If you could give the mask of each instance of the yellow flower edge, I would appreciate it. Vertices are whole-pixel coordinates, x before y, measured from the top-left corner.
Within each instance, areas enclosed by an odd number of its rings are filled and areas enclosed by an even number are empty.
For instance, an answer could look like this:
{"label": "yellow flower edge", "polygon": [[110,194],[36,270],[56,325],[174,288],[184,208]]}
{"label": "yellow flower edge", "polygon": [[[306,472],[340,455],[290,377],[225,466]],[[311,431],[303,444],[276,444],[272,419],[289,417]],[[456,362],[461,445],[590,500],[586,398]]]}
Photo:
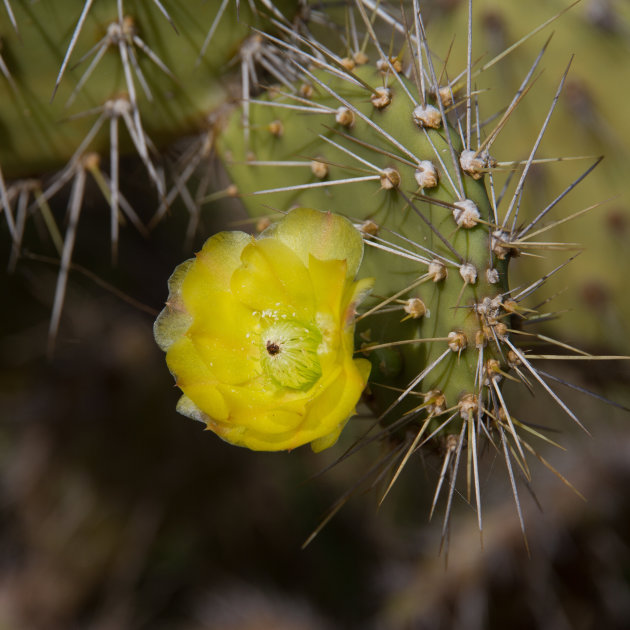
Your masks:
{"label": "yellow flower edge", "polygon": [[181,414],[200,421],[227,442],[250,449],[271,451],[290,450],[309,442],[316,453],[334,444],[354,411],[371,371],[367,359],[353,359],[355,309],[372,287],[373,279],[354,280],[363,256],[363,239],[349,220],[338,215],[298,207],[256,238],[242,232],[221,232],[209,238],[195,258],[179,265],[169,280],[169,299],[154,325],[155,340],[166,353],[166,363],[183,393],[176,408]]}

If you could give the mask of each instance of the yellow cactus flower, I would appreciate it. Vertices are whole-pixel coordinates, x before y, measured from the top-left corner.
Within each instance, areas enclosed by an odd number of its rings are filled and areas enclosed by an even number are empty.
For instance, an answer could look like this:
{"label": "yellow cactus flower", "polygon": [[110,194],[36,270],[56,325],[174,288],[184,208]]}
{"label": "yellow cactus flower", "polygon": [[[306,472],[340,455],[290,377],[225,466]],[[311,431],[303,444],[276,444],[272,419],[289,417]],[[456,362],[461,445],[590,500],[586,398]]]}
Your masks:
{"label": "yellow cactus flower", "polygon": [[154,324],[156,342],[165,352],[168,366],[183,394],[176,410],[203,423],[225,441],[254,450],[285,450],[309,443],[316,452],[333,445],[354,409],[367,381],[371,366],[366,359],[353,359],[354,318],[356,305],[372,287],[372,278],[354,282],[363,253],[362,237],[348,220],[340,216],[299,207],[256,238],[242,232],[222,232],[210,238],[195,258],[178,266],[169,281],[169,300]]}

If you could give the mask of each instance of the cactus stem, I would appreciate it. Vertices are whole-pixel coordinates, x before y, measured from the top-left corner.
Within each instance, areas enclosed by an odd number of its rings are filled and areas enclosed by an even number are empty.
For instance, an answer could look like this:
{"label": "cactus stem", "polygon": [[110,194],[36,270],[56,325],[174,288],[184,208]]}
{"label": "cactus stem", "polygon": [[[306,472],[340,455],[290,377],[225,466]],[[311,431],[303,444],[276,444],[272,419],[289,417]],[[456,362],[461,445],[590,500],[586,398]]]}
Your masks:
{"label": "cactus stem", "polygon": [[[400,416],[382,430],[381,435],[395,436],[399,443],[392,451],[392,457],[387,464],[394,475],[381,500],[385,498],[412,454],[423,444],[439,435],[443,435],[446,445],[441,472],[431,509],[432,515],[441,495],[446,494],[446,509],[443,528],[443,543],[447,536],[456,480],[463,449],[467,449],[467,477],[469,498],[473,481],[478,514],[479,529],[482,530],[477,443],[477,433],[484,432],[494,446],[503,452],[522,529],[524,530],[519,497],[515,484],[514,461],[522,472],[526,482],[530,477],[525,452],[536,452],[518,435],[522,426],[509,411],[499,384],[505,379],[520,381],[531,389],[534,379],[554,398],[555,402],[579,424],[577,417],[551,389],[544,378],[538,374],[531,363],[536,357],[554,355],[531,355],[525,351],[517,350],[518,333],[507,326],[510,320],[500,321],[512,315],[537,319],[537,308],[524,310],[519,302],[545,283],[562,265],[528,286],[500,293],[494,285],[502,282],[500,289],[505,290],[505,266],[496,262],[520,254],[521,250],[566,248],[574,245],[521,239],[522,228],[517,228],[519,207],[524,184],[533,164],[548,160],[535,157],[555,108],[567,76],[568,68],[563,75],[540,131],[527,161],[514,165],[520,173],[515,191],[507,203],[508,208],[499,221],[498,207],[510,186],[506,187],[497,198],[494,190],[493,171],[499,165],[488,155],[488,150],[531,85],[531,81],[545,48],[531,67],[517,95],[490,134],[490,140],[481,141],[481,127],[476,93],[472,88],[473,69],[470,32],[466,76],[465,115],[451,128],[446,123],[446,104],[438,97],[429,118],[430,108],[426,98],[426,86],[428,86],[430,98],[439,94],[439,85],[419,14],[415,15],[417,33],[416,42],[419,52],[412,64],[416,76],[415,81],[420,87],[416,96],[422,107],[409,93],[407,85],[392,62],[390,55],[386,54],[378,42],[367,10],[373,11],[378,17],[387,21],[390,15],[369,0],[357,0],[357,8],[365,23],[365,27],[381,57],[380,64],[383,80],[380,96],[387,95],[387,103],[374,102],[375,88],[364,79],[370,75],[362,71],[352,72],[353,64],[343,64],[331,55],[323,53],[326,61],[318,63],[319,69],[311,71],[307,54],[301,55],[299,49],[289,44],[281,44],[297,57],[290,61],[318,93],[313,102],[308,102],[288,94],[284,96],[295,101],[279,105],[315,114],[335,114],[338,124],[354,127],[352,132],[327,127],[327,133],[312,136],[313,141],[336,149],[368,169],[366,176],[348,177],[353,171],[366,172],[360,167],[335,164],[333,160],[320,157],[311,159],[332,167],[323,175],[328,177],[334,166],[346,170],[346,176],[341,174],[332,179],[306,183],[297,177],[289,182],[281,181],[282,186],[276,184],[244,195],[250,195],[319,189],[335,185],[351,185],[357,181],[380,181],[382,188],[390,188],[390,199],[397,198],[397,217],[418,216],[431,230],[432,234],[421,227],[426,237],[405,238],[405,229],[396,231],[389,229],[389,216],[376,215],[384,208],[389,211],[384,202],[368,213],[353,212],[349,202],[340,211],[360,215],[353,220],[363,232],[365,242],[374,248],[383,250],[423,265],[430,265],[437,258],[442,269],[446,272],[446,265],[456,267],[462,282],[456,276],[449,281],[449,309],[457,309],[466,294],[466,302],[460,307],[469,310],[455,317],[446,330],[450,331],[447,338],[436,335],[421,340],[413,338],[420,329],[409,329],[402,333],[404,338],[392,339],[385,336],[384,343],[371,343],[370,331],[365,329],[360,334],[367,343],[360,351],[366,353],[403,346],[412,347],[421,341],[436,344],[418,362],[418,366],[403,380],[409,384],[403,389],[396,389],[395,400],[388,397],[380,409],[386,408],[379,416],[377,423],[387,419],[394,409],[401,409]],[[400,284],[391,288],[392,294],[385,297],[358,317],[358,321],[379,313],[392,313],[391,321],[395,320],[398,313],[412,314],[410,300],[419,299],[405,294],[432,278],[429,274],[410,268],[408,272],[415,279],[401,288]],[[408,177],[405,168],[410,167],[420,171],[421,157],[418,153],[427,151],[433,149],[433,158],[439,165],[441,178],[444,174],[444,184],[435,198],[423,194],[424,186],[418,181],[421,192],[409,193],[407,181],[399,181],[399,176]],[[394,111],[398,105],[396,101],[400,96],[399,83],[413,105],[407,111],[415,110],[416,125],[422,128],[422,135],[428,140],[419,151],[415,144],[408,149],[405,145],[411,142],[404,133],[392,134],[391,121],[387,120],[388,112]],[[356,140],[350,133],[360,133],[362,122],[369,126],[372,140],[375,134],[389,148],[403,156],[389,156],[400,168],[400,176],[387,160],[389,153],[363,140]],[[487,173],[492,197],[486,207],[473,192],[471,180],[481,179]],[[456,390],[440,375],[452,369],[469,372],[468,385],[464,384]],[[437,388],[449,390],[442,395],[443,403],[439,409],[430,410],[427,398]],[[266,162],[262,157],[259,163],[252,161],[249,166],[289,166],[291,161],[275,160],[273,149]],[[453,211],[453,218],[457,227],[453,234],[446,236],[448,220],[436,205]],[[436,242],[439,249],[447,248],[447,254],[454,262],[421,245],[422,239]],[[423,404],[409,411],[400,404],[406,399],[413,400],[415,395],[423,398]],[[338,90],[339,78],[346,82],[349,91],[358,96],[361,106],[346,95],[345,87]],[[322,98],[328,102],[333,98],[340,107],[332,112],[319,102]],[[470,241],[473,234],[482,236],[475,244],[484,257],[480,260],[477,250],[471,252]],[[415,423],[407,429],[409,433],[400,444],[399,429],[404,429],[407,423]],[[391,234],[391,238],[383,238],[377,233],[385,229]],[[301,162],[294,165],[305,168],[313,162]],[[455,149],[459,137],[465,150]],[[535,224],[527,227],[525,231],[533,232]],[[375,469],[379,475],[385,471],[380,466]],[[423,381],[429,391],[420,391]],[[587,210],[574,213],[573,219]],[[379,387],[381,383],[373,382],[372,387]],[[361,102],[362,89],[367,90]],[[427,258],[423,255],[426,250],[431,255]],[[500,447],[496,440],[497,434],[501,441]],[[561,195],[566,196],[572,186]],[[444,490],[448,479],[449,490]],[[292,199],[300,201],[301,197],[296,196]],[[439,417],[441,424],[434,426]],[[356,76],[360,76],[362,81],[356,81]],[[292,155],[302,155],[299,150]],[[330,75],[330,80],[326,82],[326,75]],[[338,193],[330,193],[331,199]],[[400,300],[403,295],[410,299]],[[370,108],[370,99],[375,109]],[[321,52],[321,46],[314,49]],[[496,306],[490,303],[498,300]],[[515,339],[511,340],[509,335],[514,335]],[[470,177],[461,174],[461,170]],[[467,435],[467,444],[463,443]],[[282,148],[277,154],[282,155]],[[436,235],[441,242],[437,243]]]}

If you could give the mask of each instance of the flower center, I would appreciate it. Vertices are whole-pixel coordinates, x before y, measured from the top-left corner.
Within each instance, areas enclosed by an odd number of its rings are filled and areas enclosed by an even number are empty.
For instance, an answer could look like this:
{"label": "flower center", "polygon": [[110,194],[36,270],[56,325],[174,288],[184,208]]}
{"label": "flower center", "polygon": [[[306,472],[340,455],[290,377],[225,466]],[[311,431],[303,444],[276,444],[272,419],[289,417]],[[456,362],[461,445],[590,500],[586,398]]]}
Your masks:
{"label": "flower center", "polygon": [[322,340],[322,335],[316,328],[294,320],[275,320],[263,327],[261,338],[262,342],[261,365],[266,375],[279,386],[305,391],[314,385],[321,376],[322,370],[317,352]]}

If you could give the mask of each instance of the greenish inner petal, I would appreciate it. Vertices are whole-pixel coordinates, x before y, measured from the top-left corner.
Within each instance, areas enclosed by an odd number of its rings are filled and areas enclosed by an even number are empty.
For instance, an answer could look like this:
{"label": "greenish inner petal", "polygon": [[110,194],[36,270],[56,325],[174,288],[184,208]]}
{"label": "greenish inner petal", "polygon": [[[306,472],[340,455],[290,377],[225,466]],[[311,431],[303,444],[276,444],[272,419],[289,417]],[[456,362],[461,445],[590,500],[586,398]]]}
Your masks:
{"label": "greenish inner petal", "polygon": [[304,391],[313,386],[322,375],[322,371],[317,351],[322,341],[322,335],[317,329],[296,320],[288,319],[275,320],[263,325],[261,333],[261,363],[264,371],[274,382],[280,386]]}

